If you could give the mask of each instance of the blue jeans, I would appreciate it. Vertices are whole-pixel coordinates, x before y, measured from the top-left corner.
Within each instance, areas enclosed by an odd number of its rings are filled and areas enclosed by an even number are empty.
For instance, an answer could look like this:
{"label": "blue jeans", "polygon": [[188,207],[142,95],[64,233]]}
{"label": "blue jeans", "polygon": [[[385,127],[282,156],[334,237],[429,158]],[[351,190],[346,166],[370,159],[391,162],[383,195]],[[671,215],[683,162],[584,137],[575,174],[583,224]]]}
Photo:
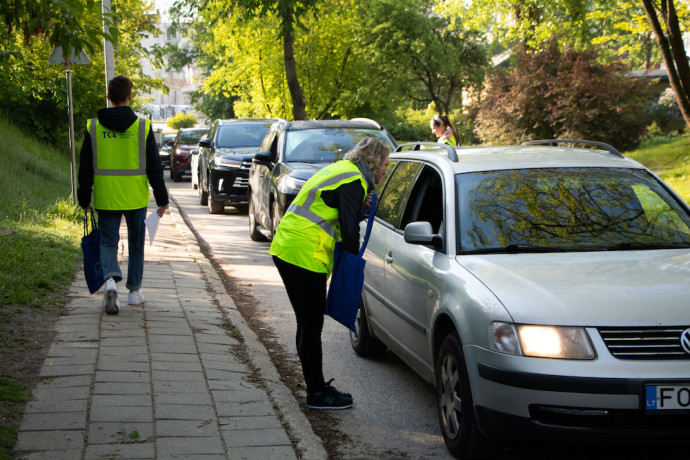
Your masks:
{"label": "blue jeans", "polygon": [[100,235],[101,263],[105,279],[112,277],[117,283],[123,279],[117,257],[117,253],[120,236],[119,232],[122,215],[124,215],[128,231],[128,273],[126,287],[131,291],[138,290],[142,284],[144,264],[145,227],[144,221],[146,217],[147,208],[124,211],[98,211],[98,224]]}

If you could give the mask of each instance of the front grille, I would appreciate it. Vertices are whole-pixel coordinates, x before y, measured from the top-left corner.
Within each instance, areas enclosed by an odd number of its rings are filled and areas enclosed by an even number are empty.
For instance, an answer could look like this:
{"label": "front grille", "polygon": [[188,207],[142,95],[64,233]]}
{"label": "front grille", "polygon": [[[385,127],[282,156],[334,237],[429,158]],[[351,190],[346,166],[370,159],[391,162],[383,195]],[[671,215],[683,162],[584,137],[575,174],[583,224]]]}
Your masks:
{"label": "front grille", "polygon": [[248,187],[248,178],[244,177],[241,177],[237,176],[234,182],[233,187],[237,187],[246,188]]}
{"label": "front grille", "polygon": [[689,326],[678,326],[676,327],[645,327],[623,328],[599,328],[598,330],[610,353],[615,357],[619,359],[652,360],[690,360],[690,354],[686,353],[681,344],[681,334]]}
{"label": "front grille", "polygon": [[648,414],[641,410],[609,409],[582,409],[532,405],[529,409],[531,418],[536,422],[547,425],[563,427],[619,431],[642,431],[652,433],[659,433],[670,434],[670,432],[683,432],[685,435],[690,428],[690,417],[687,412],[671,413]]}

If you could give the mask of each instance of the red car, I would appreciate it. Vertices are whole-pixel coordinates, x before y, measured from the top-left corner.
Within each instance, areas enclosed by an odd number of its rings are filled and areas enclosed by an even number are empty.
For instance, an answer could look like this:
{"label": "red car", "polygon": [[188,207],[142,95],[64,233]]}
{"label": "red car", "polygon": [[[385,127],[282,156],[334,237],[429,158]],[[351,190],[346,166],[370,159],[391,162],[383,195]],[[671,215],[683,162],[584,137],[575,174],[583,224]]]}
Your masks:
{"label": "red car", "polygon": [[208,133],[208,128],[188,128],[179,130],[172,147],[170,150],[170,175],[173,181],[180,182],[184,176],[191,176],[191,151],[197,149],[197,145],[199,140]]}

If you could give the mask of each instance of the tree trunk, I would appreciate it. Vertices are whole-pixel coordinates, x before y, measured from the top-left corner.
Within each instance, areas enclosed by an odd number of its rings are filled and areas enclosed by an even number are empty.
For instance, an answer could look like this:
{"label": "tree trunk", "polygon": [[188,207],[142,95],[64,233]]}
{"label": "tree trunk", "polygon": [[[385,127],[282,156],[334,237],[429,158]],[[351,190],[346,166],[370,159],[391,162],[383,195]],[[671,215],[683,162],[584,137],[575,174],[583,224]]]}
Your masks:
{"label": "tree trunk", "polygon": [[[670,43],[665,34],[651,0],[641,0],[654,33],[655,37],[667,69],[670,85],[674,92],[681,112],[686,123],[690,128],[690,75],[688,63],[683,44],[678,35],[679,31],[678,20],[672,0],[662,0],[662,11],[671,39]],[[678,60],[674,60],[674,55]]]}
{"label": "tree trunk", "polygon": [[295,120],[302,120],[306,119],[306,102],[298,78],[296,68],[296,62],[294,56],[293,36],[287,32],[283,37],[284,45],[284,61],[287,84],[292,99],[293,109],[293,116]]}

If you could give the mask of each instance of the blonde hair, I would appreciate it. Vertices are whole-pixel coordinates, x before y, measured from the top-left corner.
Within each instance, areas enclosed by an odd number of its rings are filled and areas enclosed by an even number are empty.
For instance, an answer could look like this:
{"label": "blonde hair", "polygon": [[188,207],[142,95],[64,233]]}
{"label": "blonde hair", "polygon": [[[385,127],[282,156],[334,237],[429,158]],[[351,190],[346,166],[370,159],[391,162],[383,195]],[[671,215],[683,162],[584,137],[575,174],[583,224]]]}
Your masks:
{"label": "blonde hair", "polygon": [[357,143],[358,144],[343,157],[355,163],[356,163],[362,160],[371,171],[376,171],[381,164],[387,159],[390,153],[390,147],[385,143],[379,139],[374,137],[365,137]]}

